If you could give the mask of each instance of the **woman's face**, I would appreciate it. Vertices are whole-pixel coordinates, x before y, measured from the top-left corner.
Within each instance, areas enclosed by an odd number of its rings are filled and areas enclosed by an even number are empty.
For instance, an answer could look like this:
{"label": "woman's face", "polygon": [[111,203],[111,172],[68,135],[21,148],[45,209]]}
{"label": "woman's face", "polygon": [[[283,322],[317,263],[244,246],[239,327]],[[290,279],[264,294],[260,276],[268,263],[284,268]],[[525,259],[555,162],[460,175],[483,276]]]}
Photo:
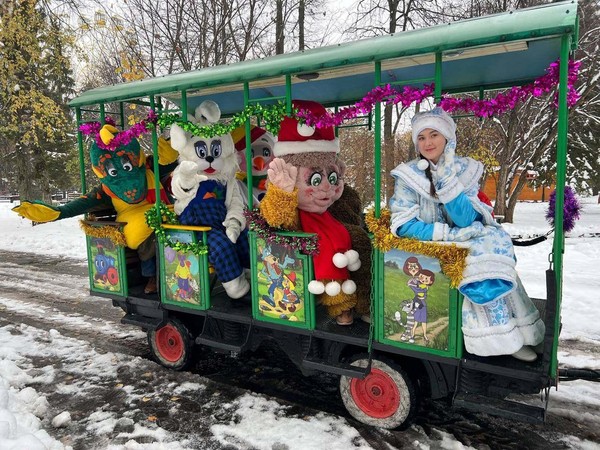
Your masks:
{"label": "woman's face", "polygon": [[324,213],[336,200],[340,198],[343,187],[340,172],[340,167],[334,164],[324,168],[320,167],[314,168],[300,167],[296,184],[298,188],[298,208],[307,212]]}
{"label": "woman's face", "polygon": [[409,262],[407,266],[408,272],[413,276],[417,275],[419,273],[420,269],[419,265],[416,263]]}
{"label": "woman's face", "polygon": [[425,158],[437,165],[437,163],[444,150],[447,141],[443,135],[438,131],[433,129],[427,128],[417,135],[417,145],[419,153]]}

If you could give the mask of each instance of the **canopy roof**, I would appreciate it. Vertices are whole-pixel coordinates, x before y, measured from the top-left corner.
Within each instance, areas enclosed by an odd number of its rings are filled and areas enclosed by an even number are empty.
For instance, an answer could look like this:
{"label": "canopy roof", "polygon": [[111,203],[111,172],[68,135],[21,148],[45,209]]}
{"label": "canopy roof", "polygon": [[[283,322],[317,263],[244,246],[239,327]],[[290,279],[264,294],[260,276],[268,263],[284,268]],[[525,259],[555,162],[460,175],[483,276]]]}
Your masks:
{"label": "canopy roof", "polygon": [[[361,98],[375,86],[374,62],[382,61],[381,83],[415,80],[411,85],[420,86],[433,82],[436,52],[442,52],[443,92],[454,92],[520,85],[542,75],[550,63],[559,58],[561,35],[577,32],[577,1],[566,1],[494,15],[309,50],[241,62],[93,89],[72,100],[69,106],[82,107],[103,103],[127,101],[152,96],[165,96],[179,105],[182,90],[188,91],[188,107],[191,111],[205,99],[216,100],[224,114],[232,114],[243,109],[243,82],[250,82],[250,98],[285,96],[285,75],[292,75],[292,97],[315,100],[327,105],[347,104]],[[318,79],[307,80],[297,77],[307,73],[318,73]]]}

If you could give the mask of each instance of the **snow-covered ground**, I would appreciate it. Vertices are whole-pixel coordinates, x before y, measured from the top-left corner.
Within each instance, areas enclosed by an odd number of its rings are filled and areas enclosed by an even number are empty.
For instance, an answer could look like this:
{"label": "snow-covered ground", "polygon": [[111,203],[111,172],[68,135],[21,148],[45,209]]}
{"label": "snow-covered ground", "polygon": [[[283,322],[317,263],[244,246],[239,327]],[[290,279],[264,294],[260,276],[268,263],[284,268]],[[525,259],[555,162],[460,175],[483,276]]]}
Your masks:
{"label": "snow-covered ground", "polygon": [[[55,380],[54,368],[49,365],[42,370],[30,371],[27,365],[28,358],[53,355],[71,361],[78,372],[80,390],[93,385],[97,378],[111,376],[117,365],[140,365],[140,361],[116,353],[100,354],[83,341],[63,337],[56,339],[54,333],[23,325],[17,328],[0,327],[0,449],[61,449],[70,447],[50,436],[41,424],[48,410],[48,400],[29,385],[33,383],[56,383],[56,388],[67,391],[74,387]],[[238,419],[234,422],[211,425],[210,430],[215,440],[228,448],[292,449],[321,448],[336,449],[371,448],[345,419],[324,413],[308,418],[285,417],[284,411],[286,407],[257,395],[245,394],[237,399],[234,404],[223,404],[223,410],[235,408]],[[597,274],[600,263],[600,237],[586,237],[600,231],[600,207],[595,198],[581,199],[584,207],[581,219],[567,238],[564,260],[564,286],[562,310],[562,340],[573,340],[588,344],[588,348],[600,349],[600,309],[596,303],[600,296],[600,278]],[[83,260],[86,253],[84,237],[78,226],[78,219],[70,219],[34,227],[28,220],[21,219],[9,209],[14,205],[0,202],[0,250],[31,252],[48,255],[59,255]],[[600,391],[591,382],[569,382],[561,385],[558,391],[552,393],[549,410],[559,415],[579,420],[578,405],[585,405],[597,414],[587,413],[585,420],[600,423]],[[518,269],[526,288],[532,297],[545,297],[545,273],[552,244],[550,240],[532,247],[517,247]],[[545,233],[550,229],[544,218],[548,203],[519,203],[516,210],[515,223],[504,225],[511,234],[527,236]],[[136,423],[129,434],[152,433],[157,441],[151,444],[139,444],[134,441],[114,448],[176,449],[191,448],[189,442],[175,441],[162,428],[140,429]],[[558,353],[562,365],[600,369],[600,356],[597,351],[589,353]],[[423,441],[414,443],[416,448],[466,448],[451,436],[441,433],[435,447]],[[88,418],[90,430],[117,426],[117,422],[131,419],[100,416]],[[600,448],[596,443],[572,438],[565,444],[572,448]],[[51,427],[67,426],[70,420],[68,410],[51,420]],[[259,433],[254,432],[258,423],[275,424]],[[236,446],[241,440],[247,447]],[[301,439],[290,429],[302,434]],[[203,389],[199,384],[193,389]]]}

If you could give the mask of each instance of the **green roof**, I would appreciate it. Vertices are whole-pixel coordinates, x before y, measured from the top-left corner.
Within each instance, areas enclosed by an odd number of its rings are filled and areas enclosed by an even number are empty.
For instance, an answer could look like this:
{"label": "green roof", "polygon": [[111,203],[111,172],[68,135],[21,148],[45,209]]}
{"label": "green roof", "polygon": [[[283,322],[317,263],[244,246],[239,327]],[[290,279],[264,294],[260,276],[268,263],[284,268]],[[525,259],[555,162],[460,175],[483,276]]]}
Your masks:
{"label": "green roof", "polygon": [[318,71],[320,78],[308,82],[293,76],[293,98],[311,98],[327,105],[352,101],[360,98],[374,86],[373,61],[383,61],[382,83],[433,77],[433,54],[443,51],[443,89],[458,91],[476,87],[488,88],[521,84],[543,74],[546,67],[559,57],[561,35],[575,33],[577,21],[577,2],[569,1],[477,18],[320,48],[207,68],[94,89],[84,93],[70,102],[70,106],[78,107],[118,101],[126,101],[151,95],[166,95],[177,103],[180,91],[198,91],[189,95],[188,105],[191,110],[205,98],[210,98],[218,102],[224,114],[239,111],[243,106],[243,82],[251,82],[251,98],[261,98],[285,94],[284,76]]}

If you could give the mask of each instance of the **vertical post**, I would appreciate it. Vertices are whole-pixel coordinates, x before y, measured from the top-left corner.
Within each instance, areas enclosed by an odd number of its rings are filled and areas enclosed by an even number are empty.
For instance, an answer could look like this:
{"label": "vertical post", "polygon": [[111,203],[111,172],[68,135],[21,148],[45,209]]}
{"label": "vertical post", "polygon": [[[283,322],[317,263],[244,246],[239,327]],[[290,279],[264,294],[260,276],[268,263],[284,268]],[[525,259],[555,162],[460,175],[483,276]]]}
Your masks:
{"label": "vertical post", "polygon": [[121,121],[121,129],[123,130],[125,129],[126,121],[125,119],[124,104],[123,102],[119,102],[119,106]]}
{"label": "vertical post", "polygon": [[442,91],[442,52],[436,52],[435,57],[435,65],[434,98],[436,104],[440,102]]}
{"label": "vertical post", "polygon": [[181,106],[182,120],[187,120],[188,107],[187,102],[187,93],[184,89],[181,93]]}
{"label": "vertical post", "polygon": [[291,75],[287,73],[286,78],[286,90],[285,94],[286,100],[286,112],[289,116],[290,115],[292,111],[292,90]]}
{"label": "vertical post", "polygon": [[[159,205],[160,203],[160,186],[161,188],[159,169],[158,143],[158,139],[156,127],[154,127],[151,134],[152,138],[153,162],[154,181],[155,195],[155,208],[160,224],[161,220],[161,217]],[[151,109],[155,110],[155,100],[154,96],[150,96],[150,105]]]}
{"label": "vertical post", "polygon": [[83,136],[79,128],[82,123],[81,111],[80,107],[76,107],[76,114],[77,134],[78,148],[79,162],[80,178],[82,193],[85,193],[87,190],[86,184],[85,165],[84,155],[83,140]]}
{"label": "vertical post", "polygon": [[[381,200],[381,105],[379,101],[375,105],[375,123],[374,132],[375,136],[374,148],[375,184],[374,188],[375,206],[375,217],[380,218]],[[381,62],[377,61],[375,63],[375,78],[374,83],[376,87],[381,86]]]}
{"label": "vertical post", "polygon": [[[251,138],[251,128],[250,117],[248,117],[245,123],[245,145],[246,165],[245,169],[246,173],[247,194],[248,206],[249,211],[253,209],[253,191],[252,168]],[[244,82],[244,108],[249,107],[250,99],[249,82]]]}
{"label": "vertical post", "polygon": [[557,163],[555,206],[555,228],[553,246],[553,262],[556,275],[556,317],[553,325],[555,330],[550,371],[550,375],[554,376],[557,372],[557,361],[556,354],[558,347],[558,331],[560,327],[560,311],[562,296],[562,276],[564,245],[563,219],[564,213],[564,193],[566,178],[566,167],[568,120],[567,93],[568,70],[570,43],[571,35],[563,35],[561,42],[561,50],[559,74],[558,110]]}
{"label": "vertical post", "polygon": [[99,105],[100,109],[100,121],[101,125],[104,125],[105,123],[105,105],[103,104],[101,104]]}

